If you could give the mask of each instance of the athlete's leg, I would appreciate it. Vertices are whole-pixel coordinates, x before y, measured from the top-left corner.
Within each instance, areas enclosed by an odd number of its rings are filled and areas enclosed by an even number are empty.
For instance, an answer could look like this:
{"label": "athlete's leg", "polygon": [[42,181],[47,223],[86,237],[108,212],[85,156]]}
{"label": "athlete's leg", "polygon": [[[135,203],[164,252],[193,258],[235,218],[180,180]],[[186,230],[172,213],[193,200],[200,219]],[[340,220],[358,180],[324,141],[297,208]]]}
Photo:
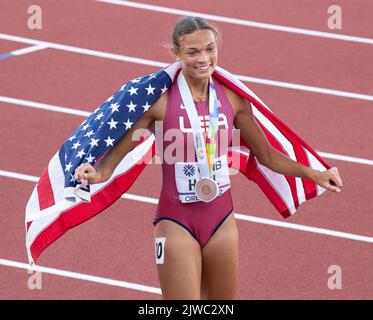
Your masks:
{"label": "athlete's leg", "polygon": [[201,249],[199,244],[185,228],[172,221],[166,220],[160,220],[155,227],[155,238],[162,237],[166,238],[164,250],[164,264],[157,264],[158,274],[164,299],[200,299],[201,277]]}
{"label": "athlete's leg", "polygon": [[208,242],[202,249],[202,286],[201,290],[202,294],[202,299],[234,299],[237,288],[238,280],[238,232],[233,212],[219,228]]}

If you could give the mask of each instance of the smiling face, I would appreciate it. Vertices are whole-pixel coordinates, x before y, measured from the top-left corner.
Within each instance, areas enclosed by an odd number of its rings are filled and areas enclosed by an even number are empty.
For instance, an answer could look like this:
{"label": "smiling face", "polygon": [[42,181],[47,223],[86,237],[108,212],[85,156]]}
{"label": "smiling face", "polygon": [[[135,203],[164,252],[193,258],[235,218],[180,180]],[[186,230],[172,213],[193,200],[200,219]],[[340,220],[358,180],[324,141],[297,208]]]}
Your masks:
{"label": "smiling face", "polygon": [[176,57],[181,60],[183,72],[186,76],[197,80],[209,78],[214,71],[217,63],[217,44],[214,32],[210,30],[202,29],[186,35],[181,40],[179,50],[173,49],[173,52]]}

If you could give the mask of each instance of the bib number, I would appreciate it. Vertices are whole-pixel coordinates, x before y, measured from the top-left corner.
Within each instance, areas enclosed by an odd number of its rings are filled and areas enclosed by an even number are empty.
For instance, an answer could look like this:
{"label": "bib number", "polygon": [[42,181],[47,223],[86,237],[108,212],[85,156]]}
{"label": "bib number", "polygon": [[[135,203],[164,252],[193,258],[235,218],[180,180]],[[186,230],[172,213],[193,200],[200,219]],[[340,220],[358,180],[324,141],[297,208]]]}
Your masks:
{"label": "bib number", "polygon": [[[184,203],[189,203],[201,201],[197,195],[195,191],[197,183],[201,178],[199,172],[198,167],[198,163],[194,162],[176,162],[175,165],[175,174],[176,184],[179,195],[179,200]],[[228,156],[224,155],[220,157],[215,159],[214,164],[214,179],[217,183],[219,188],[218,195],[219,197],[230,188],[230,182],[227,158]]]}

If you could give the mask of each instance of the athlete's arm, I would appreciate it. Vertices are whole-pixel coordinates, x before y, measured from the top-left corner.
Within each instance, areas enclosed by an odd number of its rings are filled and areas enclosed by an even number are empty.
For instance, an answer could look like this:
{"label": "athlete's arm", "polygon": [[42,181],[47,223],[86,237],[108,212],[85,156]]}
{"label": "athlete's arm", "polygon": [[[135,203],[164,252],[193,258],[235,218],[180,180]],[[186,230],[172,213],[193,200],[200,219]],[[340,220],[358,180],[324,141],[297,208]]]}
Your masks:
{"label": "athlete's arm", "polygon": [[[109,179],[120,162],[126,155],[129,152],[136,146],[139,136],[146,135],[146,131],[153,131],[155,121],[159,120],[163,120],[167,99],[167,92],[160,97],[160,98],[131,128],[100,160],[95,166],[88,164],[84,164],[78,167],[75,172],[75,180],[87,180],[89,184],[101,183]],[[137,136],[134,136],[135,132]]]}
{"label": "athlete's arm", "polygon": [[231,90],[225,87],[225,90],[233,108],[234,116],[234,124],[236,128],[240,130],[240,134],[247,145],[254,153],[257,159],[261,164],[278,173],[285,175],[311,179],[321,186],[332,191],[341,190],[337,187],[342,187],[342,181],[337,168],[334,167],[329,170],[322,172],[312,169],[287,157],[272,146],[267,139],[254,117],[251,105],[249,101],[243,98]]}

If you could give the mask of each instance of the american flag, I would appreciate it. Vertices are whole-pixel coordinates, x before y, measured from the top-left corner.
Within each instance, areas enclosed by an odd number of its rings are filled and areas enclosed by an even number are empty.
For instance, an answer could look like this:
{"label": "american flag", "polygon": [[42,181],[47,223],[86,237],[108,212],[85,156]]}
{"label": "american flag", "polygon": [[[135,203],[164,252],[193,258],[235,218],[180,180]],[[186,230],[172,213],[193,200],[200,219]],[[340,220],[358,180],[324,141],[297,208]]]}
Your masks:
{"label": "american flag", "polygon": [[[160,71],[128,82],[110,97],[83,122],[63,144],[58,152],[53,156],[34,189],[26,207],[26,244],[29,261],[33,263],[46,248],[71,228],[91,218],[108,207],[127,191],[155,153],[155,139],[153,135],[141,142],[121,161],[108,181],[98,184],[83,186],[74,179],[74,171],[81,163],[89,163],[93,165],[114,145],[159,98],[172,84],[181,67],[181,63],[177,62]],[[281,215],[285,218],[294,213],[301,203],[322,194],[325,190],[310,180],[287,176],[276,173],[259,163],[249,148],[241,140],[241,145],[233,147],[228,151],[228,158],[238,157],[240,161],[230,161],[230,166],[237,168],[248,178],[256,183]],[[255,118],[272,145],[290,158],[314,169],[322,171],[331,168],[316,152],[270,110],[257,96],[233,75],[217,66],[213,77],[250,101]]]}

